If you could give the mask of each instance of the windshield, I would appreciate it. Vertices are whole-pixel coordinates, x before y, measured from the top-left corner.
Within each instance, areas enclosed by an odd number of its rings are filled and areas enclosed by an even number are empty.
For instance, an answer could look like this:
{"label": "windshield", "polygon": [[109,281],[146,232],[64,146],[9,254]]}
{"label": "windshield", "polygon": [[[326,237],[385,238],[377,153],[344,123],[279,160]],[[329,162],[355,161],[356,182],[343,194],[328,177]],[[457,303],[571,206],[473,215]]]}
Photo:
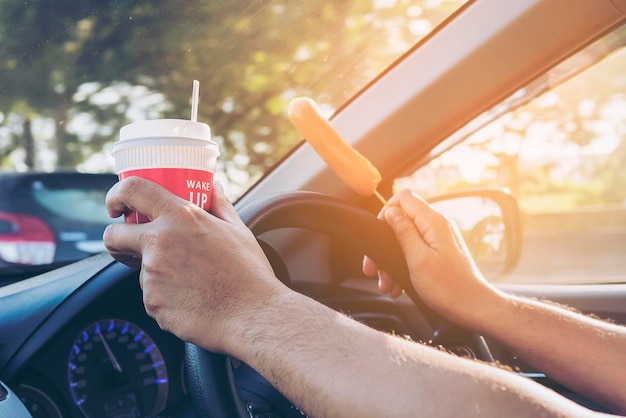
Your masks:
{"label": "windshield", "polygon": [[[521,229],[523,251],[519,262],[510,273],[496,278],[502,283],[527,284],[594,284],[626,282],[624,256],[626,245],[626,194],[624,187],[626,160],[626,25],[623,25],[565,60],[477,118],[433,149],[425,164],[410,175],[396,180],[395,188],[411,188],[427,198],[456,191],[480,188],[506,188],[516,196],[522,216]],[[465,205],[464,211],[473,212]]]}
{"label": "windshield", "polygon": [[75,170],[85,172],[113,172],[112,146],[121,126],[133,121],[161,118],[189,118],[192,80],[200,80],[200,104],[197,119],[210,125],[221,152],[217,172],[231,198],[236,199],[300,139],[283,115],[287,102],[296,95],[312,96],[330,114],[464,3],[460,0],[301,1],[198,0],[181,2],[73,0],[60,3],[38,0],[25,2],[12,0],[0,2],[0,63],[2,74],[0,78],[0,169],[12,171]]}

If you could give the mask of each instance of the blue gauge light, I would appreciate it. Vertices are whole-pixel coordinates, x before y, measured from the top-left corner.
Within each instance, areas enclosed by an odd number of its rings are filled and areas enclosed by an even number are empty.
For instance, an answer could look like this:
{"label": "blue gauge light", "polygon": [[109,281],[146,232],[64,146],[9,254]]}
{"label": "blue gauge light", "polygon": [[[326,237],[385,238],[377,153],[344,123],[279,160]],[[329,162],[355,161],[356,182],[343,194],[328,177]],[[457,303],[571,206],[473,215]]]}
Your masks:
{"label": "blue gauge light", "polygon": [[132,323],[119,319],[104,319],[91,324],[79,333],[69,352],[67,368],[69,389],[74,405],[87,417],[145,416],[158,414],[164,407],[167,400],[169,384],[166,364],[157,346],[147,333]]}

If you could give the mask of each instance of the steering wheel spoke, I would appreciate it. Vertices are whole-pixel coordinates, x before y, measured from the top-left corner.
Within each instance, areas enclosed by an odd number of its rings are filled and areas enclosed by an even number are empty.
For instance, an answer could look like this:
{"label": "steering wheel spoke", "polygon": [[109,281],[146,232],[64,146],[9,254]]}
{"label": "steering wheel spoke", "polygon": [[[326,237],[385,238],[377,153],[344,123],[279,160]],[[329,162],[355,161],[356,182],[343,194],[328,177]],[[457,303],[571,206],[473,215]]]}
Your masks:
{"label": "steering wheel spoke", "polygon": [[[482,360],[493,360],[483,337],[462,329],[446,320],[424,303],[411,285],[408,269],[402,250],[390,227],[369,212],[326,195],[309,192],[296,192],[272,196],[252,202],[239,211],[240,217],[256,236],[280,228],[300,228],[319,232],[341,240],[373,260],[401,285],[434,331],[431,340],[434,345],[450,345],[454,348],[467,346]],[[186,355],[191,399],[197,415],[203,417],[250,417],[236,390],[230,361],[228,357],[203,350],[191,344],[186,344]]]}

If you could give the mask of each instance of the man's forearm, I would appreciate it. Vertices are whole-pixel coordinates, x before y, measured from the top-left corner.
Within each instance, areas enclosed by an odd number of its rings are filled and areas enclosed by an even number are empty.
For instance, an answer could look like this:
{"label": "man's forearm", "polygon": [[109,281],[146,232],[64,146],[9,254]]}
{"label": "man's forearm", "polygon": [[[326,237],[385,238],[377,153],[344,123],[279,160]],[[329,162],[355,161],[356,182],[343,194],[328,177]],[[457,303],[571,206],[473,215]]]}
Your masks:
{"label": "man's forearm", "polygon": [[626,347],[626,329],[620,326],[600,321],[551,304],[503,294],[496,292],[488,303],[484,303],[480,311],[476,310],[471,318],[469,326],[478,332],[495,339],[506,345],[526,361],[544,372],[550,377],[573,390],[615,410],[615,412],[626,413],[626,367],[623,352]]}
{"label": "man's forearm", "polygon": [[345,417],[470,416],[581,416],[589,412],[535,383],[511,373],[494,367],[453,356],[429,347],[376,331],[301,295],[289,292],[281,295],[273,301],[272,306],[244,324],[241,329],[249,343],[240,345],[233,354],[256,369],[284,394],[311,416]]}

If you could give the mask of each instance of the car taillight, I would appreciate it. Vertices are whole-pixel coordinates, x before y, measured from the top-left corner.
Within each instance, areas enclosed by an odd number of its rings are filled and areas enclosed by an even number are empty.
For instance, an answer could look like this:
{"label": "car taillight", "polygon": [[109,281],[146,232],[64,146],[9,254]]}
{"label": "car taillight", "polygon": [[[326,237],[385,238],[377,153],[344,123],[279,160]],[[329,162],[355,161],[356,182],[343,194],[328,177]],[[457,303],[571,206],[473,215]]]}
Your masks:
{"label": "car taillight", "polygon": [[53,233],[46,223],[39,218],[28,215],[0,212],[0,260],[11,263],[31,265],[46,264],[51,263],[54,259],[56,245]]}

